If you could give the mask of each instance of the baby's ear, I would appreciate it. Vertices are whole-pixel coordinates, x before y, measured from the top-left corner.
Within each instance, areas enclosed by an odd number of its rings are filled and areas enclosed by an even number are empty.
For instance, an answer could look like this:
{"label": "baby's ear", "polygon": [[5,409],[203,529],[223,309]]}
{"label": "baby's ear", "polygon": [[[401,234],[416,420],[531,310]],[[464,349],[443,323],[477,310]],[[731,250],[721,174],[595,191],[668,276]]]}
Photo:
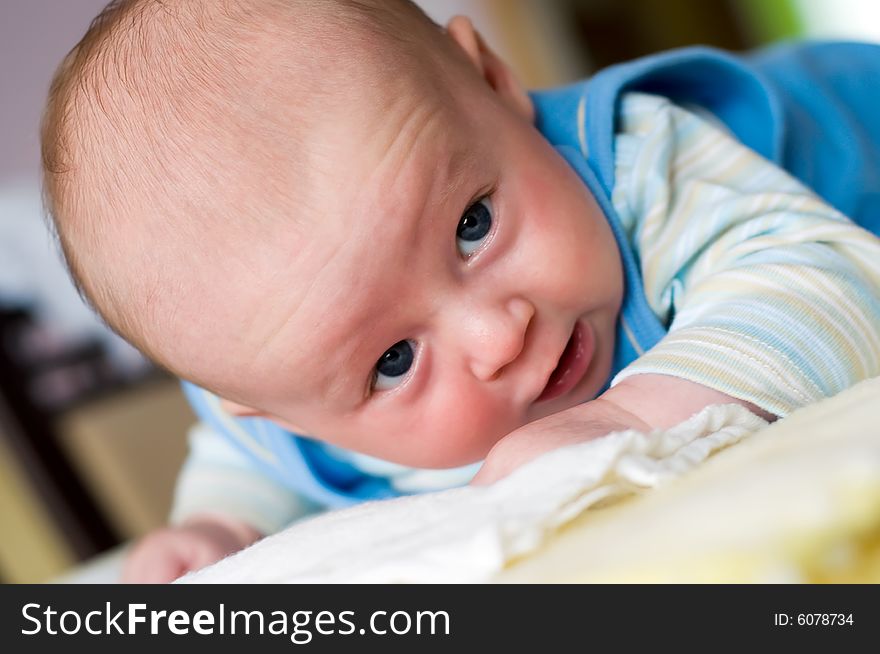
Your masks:
{"label": "baby's ear", "polygon": [[446,26],[447,33],[457,45],[461,48],[480,74],[510,107],[531,123],[534,122],[534,106],[524,88],[508,65],[491,50],[474,27],[469,18],[459,15],[452,18]]}

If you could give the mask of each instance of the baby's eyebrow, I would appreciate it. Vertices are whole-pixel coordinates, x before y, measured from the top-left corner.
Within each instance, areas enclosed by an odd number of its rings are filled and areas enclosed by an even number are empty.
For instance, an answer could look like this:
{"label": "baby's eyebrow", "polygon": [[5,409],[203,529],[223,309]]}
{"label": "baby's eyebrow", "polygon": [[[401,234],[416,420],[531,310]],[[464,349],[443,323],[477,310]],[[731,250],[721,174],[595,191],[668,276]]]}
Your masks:
{"label": "baby's eyebrow", "polygon": [[320,384],[322,395],[333,404],[341,409],[354,409],[366,398],[368,380],[363,374],[370,374],[375,363],[371,358],[380,336],[369,330],[362,329],[363,325],[370,324],[373,319],[368,302],[363,310],[354,312],[354,315],[347,316],[341,333],[349,335],[325,344],[333,352],[341,353],[333,362]]}
{"label": "baby's eyebrow", "polygon": [[356,409],[365,398],[366,382],[361,383],[361,370],[365,354],[360,355],[356,353],[365,351],[360,338],[354,336],[350,339],[346,338],[317,344],[312,348],[322,351],[332,351],[349,350],[341,358],[331,357],[327,365],[300,369],[297,380],[292,383],[290,389],[291,395],[298,397],[301,402],[316,402],[335,411],[346,411]]}
{"label": "baby's eyebrow", "polygon": [[374,350],[391,347],[393,343],[384,343],[384,335],[363,327],[375,323],[369,301],[362,309],[344,318],[345,322],[341,332],[349,335],[340,339],[336,339],[323,345],[333,351],[342,353],[319,382],[320,392],[324,399],[341,410],[352,410],[357,408],[367,399],[369,387],[369,376],[382,353]]}
{"label": "baby's eyebrow", "polygon": [[462,192],[462,188],[469,177],[468,173],[473,170],[475,157],[471,150],[458,149],[454,151],[447,160],[444,173],[444,179],[445,183],[441,185],[438,200],[439,206],[447,206],[451,200]]}

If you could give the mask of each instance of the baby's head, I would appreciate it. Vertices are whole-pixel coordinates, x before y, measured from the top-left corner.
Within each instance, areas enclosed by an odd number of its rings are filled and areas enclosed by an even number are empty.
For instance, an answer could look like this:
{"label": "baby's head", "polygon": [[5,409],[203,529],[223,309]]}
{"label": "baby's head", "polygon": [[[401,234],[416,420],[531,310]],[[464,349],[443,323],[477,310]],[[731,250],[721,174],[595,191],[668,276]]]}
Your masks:
{"label": "baby's head", "polygon": [[613,236],[594,200],[577,176],[533,126],[532,102],[502,62],[487,48],[466,19],[456,18],[443,30],[404,0],[137,0],[110,5],[63,64],[52,87],[43,132],[45,176],[50,209],[74,280],[109,325],[165,368],[219,394],[233,413],[264,416],[295,431],[391,461],[422,467],[450,467],[480,460],[500,437],[526,423],[590,399],[602,388],[610,367],[623,278]]}

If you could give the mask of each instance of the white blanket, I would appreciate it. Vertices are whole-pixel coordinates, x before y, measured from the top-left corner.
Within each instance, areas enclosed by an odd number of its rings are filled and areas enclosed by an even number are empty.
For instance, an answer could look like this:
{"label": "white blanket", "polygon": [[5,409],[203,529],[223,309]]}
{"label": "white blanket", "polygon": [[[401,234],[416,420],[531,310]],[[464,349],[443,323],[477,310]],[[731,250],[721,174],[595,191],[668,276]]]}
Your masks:
{"label": "white blanket", "polygon": [[203,570],[187,575],[178,581],[186,583],[285,582],[480,582],[489,580],[511,561],[532,552],[560,527],[591,506],[606,505],[670,482],[702,463],[711,454],[736,443],[767,424],[736,404],[710,407],[675,428],[647,435],[632,431],[614,433],[600,439],[548,453],[490,487],[469,487],[360,505],[353,508],[324,514],[293,526]]}

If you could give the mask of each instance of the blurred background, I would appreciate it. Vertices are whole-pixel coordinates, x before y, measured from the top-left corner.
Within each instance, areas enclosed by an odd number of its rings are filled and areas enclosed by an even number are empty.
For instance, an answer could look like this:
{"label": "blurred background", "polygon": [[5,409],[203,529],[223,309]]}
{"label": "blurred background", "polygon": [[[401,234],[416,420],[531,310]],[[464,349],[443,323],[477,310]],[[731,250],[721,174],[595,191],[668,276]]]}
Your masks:
{"label": "blurred background", "polygon": [[[40,188],[38,126],[50,78],[61,58],[76,43],[106,0],[0,0],[0,343],[0,583],[90,579],[89,573],[114,556],[117,561],[126,543],[163,524],[170,505],[176,473],[186,454],[186,430],[194,420],[175,381],[151,366],[140,355],[104,328],[81,302],[67,276],[44,222]],[[459,12],[470,16],[488,41],[512,66],[529,87],[543,87],[574,80],[611,63],[670,48],[701,43],[739,51],[800,36],[853,38],[880,42],[880,2],[869,0],[422,0],[418,3],[440,24]]]}

